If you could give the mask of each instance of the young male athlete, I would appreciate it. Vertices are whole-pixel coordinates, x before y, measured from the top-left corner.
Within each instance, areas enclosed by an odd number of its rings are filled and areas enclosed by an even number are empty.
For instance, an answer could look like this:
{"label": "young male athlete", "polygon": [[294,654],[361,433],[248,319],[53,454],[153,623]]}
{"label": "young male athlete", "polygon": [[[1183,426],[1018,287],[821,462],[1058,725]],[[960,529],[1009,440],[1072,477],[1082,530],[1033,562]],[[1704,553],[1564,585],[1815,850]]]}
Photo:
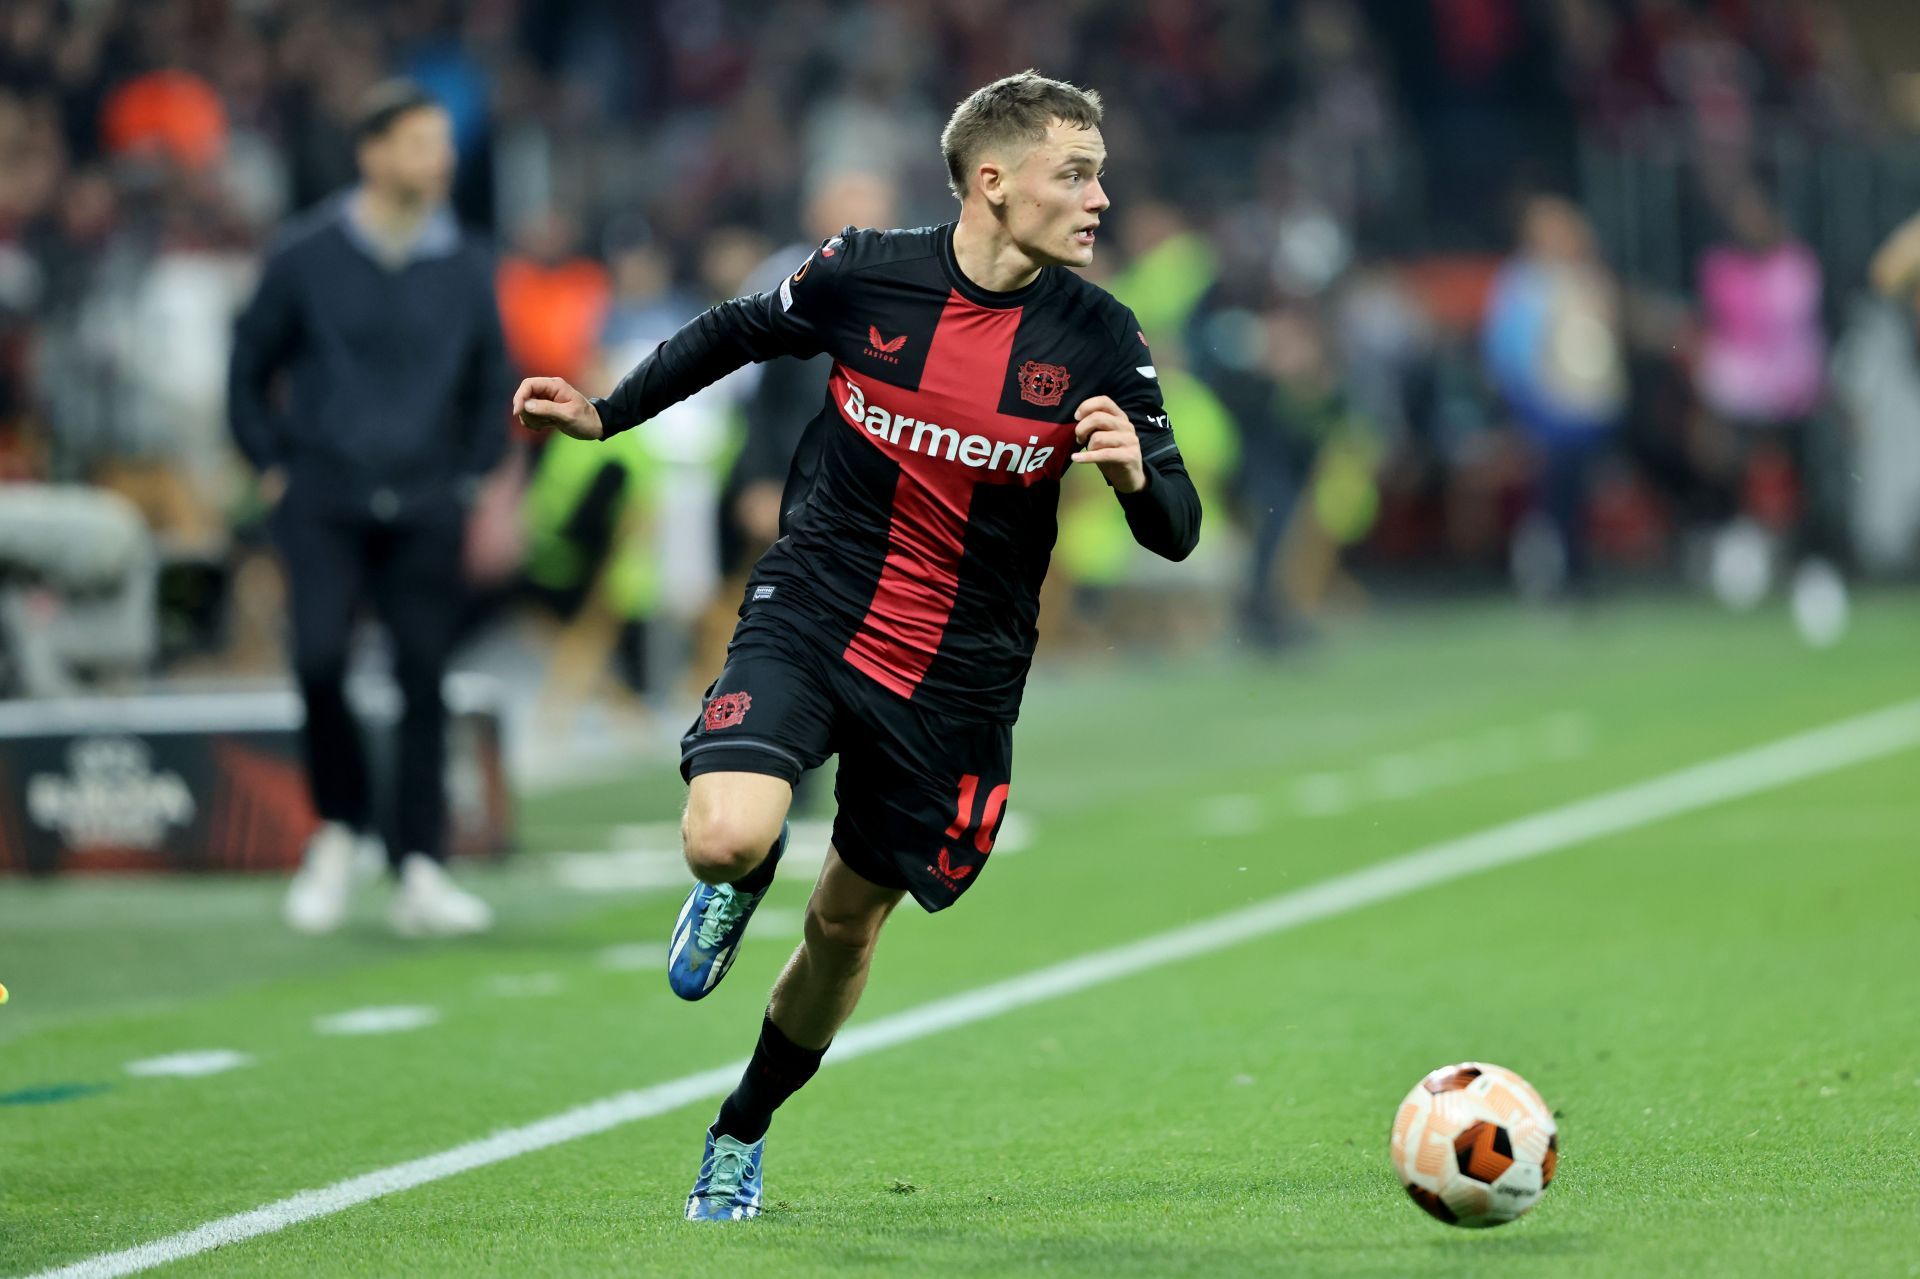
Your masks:
{"label": "young male athlete", "polygon": [[1026,71],[979,89],[957,107],[940,140],[961,211],[958,222],[926,230],[847,230],[825,242],[774,291],[716,306],[657,348],[605,399],[590,399],[557,378],[528,378],[513,405],[527,425],[598,440],[631,427],[749,361],[826,352],[833,358],[825,405],[806,431],[784,493],[782,534],[751,575],[726,663],[682,745],[685,856],[697,880],[670,938],[669,982],[679,996],[699,1000],[723,978],[784,850],[793,782],[839,753],[833,838],[806,912],[803,940],[776,981],[749,1066],[712,1126],[685,1215],[694,1220],[734,1220],[759,1213],[763,1141],[774,1110],[810,1078],[861,994],[881,925],[906,892],[930,912],[950,906],[981,874],[1008,799],[1013,724],[1036,640],[1038,596],[1053,544],[1060,480],[1072,462],[1096,465],[1117,495],[1136,541],[1168,559],[1184,559],[1197,542],[1201,509],[1172,437],[1145,338],[1128,309],[1066,268],[1088,266],[1103,211],[1101,105],[1097,94]]}

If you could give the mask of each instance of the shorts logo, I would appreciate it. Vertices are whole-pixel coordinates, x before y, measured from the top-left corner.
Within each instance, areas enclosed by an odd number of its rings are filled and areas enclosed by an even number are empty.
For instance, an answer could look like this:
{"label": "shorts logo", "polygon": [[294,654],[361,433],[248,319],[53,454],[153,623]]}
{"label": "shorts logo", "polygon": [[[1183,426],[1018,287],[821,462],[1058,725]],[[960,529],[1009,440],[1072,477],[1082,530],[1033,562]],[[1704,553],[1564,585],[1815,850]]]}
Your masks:
{"label": "shorts logo", "polygon": [[972,874],[975,868],[970,865],[953,865],[950,861],[949,850],[943,846],[938,852],[936,865],[929,865],[926,870],[946,886],[957,890],[961,887],[960,882]]}
{"label": "shorts logo", "polygon": [[719,695],[711,699],[705,708],[703,721],[706,731],[716,731],[738,725],[742,722],[752,703],[751,695],[744,691]]}
{"label": "shorts logo", "polygon": [[1058,406],[1070,382],[1068,370],[1063,366],[1028,360],[1020,367],[1017,374],[1022,400],[1040,406]]}

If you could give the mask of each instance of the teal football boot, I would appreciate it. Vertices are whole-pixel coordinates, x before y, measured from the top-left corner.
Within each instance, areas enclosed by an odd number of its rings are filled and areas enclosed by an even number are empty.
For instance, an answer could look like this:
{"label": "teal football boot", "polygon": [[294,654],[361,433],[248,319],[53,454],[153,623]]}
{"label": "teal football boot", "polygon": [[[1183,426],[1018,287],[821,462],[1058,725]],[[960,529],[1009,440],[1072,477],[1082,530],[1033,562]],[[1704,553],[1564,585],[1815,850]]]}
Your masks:
{"label": "teal football boot", "polygon": [[[714,885],[699,883],[691,890],[676,921],[670,941],[667,978],[674,993],[687,1001],[699,1000],[715,988],[732,965],[748,921],[767,890],[756,893],[741,890],[730,884]],[[768,855],[769,867],[776,865],[788,842],[789,827],[786,823]]]}
{"label": "teal football boot", "polygon": [[686,1206],[686,1218],[691,1221],[723,1221],[750,1218],[759,1215],[762,1184],[761,1163],[765,1139],[748,1145],[726,1135],[716,1136],[711,1128],[707,1132],[702,1165]]}

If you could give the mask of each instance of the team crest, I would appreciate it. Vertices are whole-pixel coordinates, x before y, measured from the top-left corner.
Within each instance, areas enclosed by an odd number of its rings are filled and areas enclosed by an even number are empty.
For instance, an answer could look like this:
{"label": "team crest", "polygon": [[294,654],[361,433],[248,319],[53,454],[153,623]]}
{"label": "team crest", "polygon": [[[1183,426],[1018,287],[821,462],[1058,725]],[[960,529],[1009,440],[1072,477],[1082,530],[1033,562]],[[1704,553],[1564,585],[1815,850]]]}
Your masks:
{"label": "team crest", "polygon": [[717,695],[707,703],[704,713],[704,726],[707,731],[716,731],[741,724],[753,701],[746,691]]}
{"label": "team crest", "polygon": [[1022,400],[1040,406],[1058,406],[1070,383],[1068,370],[1063,366],[1028,360],[1020,367],[1017,373]]}

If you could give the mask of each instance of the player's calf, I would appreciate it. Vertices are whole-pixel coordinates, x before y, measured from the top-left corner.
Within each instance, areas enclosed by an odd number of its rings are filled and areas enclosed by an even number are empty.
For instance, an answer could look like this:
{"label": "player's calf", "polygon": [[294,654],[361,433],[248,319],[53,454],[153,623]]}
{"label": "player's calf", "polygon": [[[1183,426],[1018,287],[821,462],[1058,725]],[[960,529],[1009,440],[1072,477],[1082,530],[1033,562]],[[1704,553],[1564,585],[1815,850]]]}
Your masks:
{"label": "player's calf", "polygon": [[890,909],[876,909],[823,901],[818,895],[808,903],[804,918],[803,936],[810,953],[823,963],[835,967],[855,968],[864,965],[870,957]]}

